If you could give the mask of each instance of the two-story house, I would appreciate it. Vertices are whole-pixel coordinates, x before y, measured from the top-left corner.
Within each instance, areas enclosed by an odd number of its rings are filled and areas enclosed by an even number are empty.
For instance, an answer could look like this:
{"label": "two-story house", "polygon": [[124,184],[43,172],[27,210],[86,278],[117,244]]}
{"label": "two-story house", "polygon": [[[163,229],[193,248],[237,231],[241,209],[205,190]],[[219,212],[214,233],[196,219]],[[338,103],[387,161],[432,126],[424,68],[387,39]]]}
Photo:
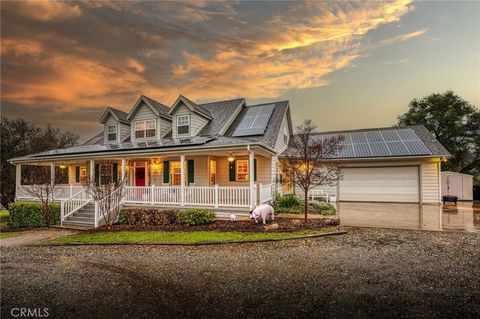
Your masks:
{"label": "two-story house", "polygon": [[[55,200],[62,202],[62,222],[97,226],[102,222],[96,211],[82,219],[76,214],[92,204],[83,186],[86,180],[93,180],[98,184],[120,180],[125,182],[121,205],[129,206],[198,207],[213,208],[217,213],[232,210],[245,213],[256,205],[269,201],[277,191],[299,192],[283,177],[280,162],[293,133],[289,101],[281,101],[249,106],[244,98],[198,104],[181,95],[170,107],[145,96],[141,96],[128,113],[108,106],[100,119],[104,130],[80,146],[34,154],[9,160],[17,167],[16,200],[31,200],[22,182],[22,165],[50,165],[53,180],[56,172],[62,169],[68,178],[63,185],[56,185]],[[450,155],[422,125],[402,128],[388,128],[319,133],[319,138],[333,134],[345,136],[344,146],[338,156],[330,159],[342,167],[343,179],[335,188],[326,186],[321,190],[337,201],[351,201],[440,203],[440,160]]]}

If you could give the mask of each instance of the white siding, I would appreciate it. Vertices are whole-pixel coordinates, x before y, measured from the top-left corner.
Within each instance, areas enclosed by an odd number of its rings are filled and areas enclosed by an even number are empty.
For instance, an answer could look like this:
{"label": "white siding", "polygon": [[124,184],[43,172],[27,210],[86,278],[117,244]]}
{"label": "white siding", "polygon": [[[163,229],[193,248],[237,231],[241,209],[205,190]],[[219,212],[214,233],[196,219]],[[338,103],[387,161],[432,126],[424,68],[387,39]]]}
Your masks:
{"label": "white siding", "polygon": [[[151,110],[149,106],[144,103],[143,102],[137,111],[134,116],[131,120],[131,141],[139,142],[149,140],[155,140],[155,139],[159,140],[161,137],[161,133],[162,129],[161,126],[162,120]],[[135,138],[135,122],[141,120],[150,120],[155,118],[156,122],[156,137],[144,138],[139,139]]]}
{"label": "white siding", "polygon": [[[113,116],[109,115],[104,125],[104,144],[118,144],[119,140],[119,130],[118,128],[119,124]],[[108,126],[111,126],[109,125],[114,125],[116,126],[117,134],[117,139],[113,141],[109,141],[108,138]]]}
{"label": "white siding", "polygon": [[450,195],[457,196],[459,200],[466,200],[470,201],[473,200],[473,176],[469,175],[452,172],[441,172],[442,186],[442,195]]}
{"label": "white siding", "polygon": [[120,138],[120,142],[121,142],[130,136],[130,129],[131,131],[130,125],[122,123],[119,123]]}
{"label": "white siding", "polygon": [[[205,126],[209,121],[209,120],[202,116],[192,111],[186,106],[183,103],[177,107],[172,115],[173,116],[172,127],[172,134],[173,138],[189,137],[196,136]],[[188,134],[184,134],[178,135],[177,132],[177,116],[181,116],[184,115],[190,115],[190,129]]]}
{"label": "white siding", "polygon": [[[217,163],[217,184],[227,186],[238,185],[249,186],[249,181],[241,182],[233,181],[229,181],[229,163],[227,157],[216,157]],[[257,159],[257,179],[256,183],[260,183],[267,184],[271,183],[271,166],[272,166],[270,158],[265,157],[261,156],[255,156],[255,159]],[[241,156],[234,158],[238,160],[248,159],[248,156]]]}
{"label": "white siding", "polygon": [[[282,124],[275,144],[275,150],[279,153],[281,153],[287,148],[289,139],[290,138],[289,133],[289,129],[288,122],[286,114],[282,120]],[[288,134],[288,138],[286,143],[284,140],[284,131],[286,127]]]}
{"label": "white siding", "polygon": [[164,118],[161,117],[159,118],[160,122],[160,137],[162,137],[164,136],[171,130],[172,122]]}
{"label": "white siding", "polygon": [[440,184],[439,178],[438,163],[423,163],[422,166],[422,183],[423,203],[438,203],[440,196]]}

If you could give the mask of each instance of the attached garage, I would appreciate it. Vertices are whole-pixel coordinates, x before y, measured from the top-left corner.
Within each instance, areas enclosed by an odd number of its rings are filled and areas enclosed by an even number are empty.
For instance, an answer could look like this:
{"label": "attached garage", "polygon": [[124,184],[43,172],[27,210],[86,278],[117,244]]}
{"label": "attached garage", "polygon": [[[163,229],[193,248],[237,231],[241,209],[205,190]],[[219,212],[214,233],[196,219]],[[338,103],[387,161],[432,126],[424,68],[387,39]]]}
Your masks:
{"label": "attached garage", "polygon": [[343,177],[338,186],[338,201],[344,201],[361,202],[365,201],[370,202],[419,202],[420,191],[419,190],[419,166],[405,166],[401,167],[366,167],[342,168]]}

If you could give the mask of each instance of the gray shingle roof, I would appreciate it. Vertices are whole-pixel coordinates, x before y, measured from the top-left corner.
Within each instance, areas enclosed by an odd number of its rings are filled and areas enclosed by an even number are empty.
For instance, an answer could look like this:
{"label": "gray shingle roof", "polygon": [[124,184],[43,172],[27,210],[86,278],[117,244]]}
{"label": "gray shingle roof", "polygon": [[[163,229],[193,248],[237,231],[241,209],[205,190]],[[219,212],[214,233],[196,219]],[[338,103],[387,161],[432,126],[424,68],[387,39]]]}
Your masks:
{"label": "gray shingle roof", "polygon": [[122,111],[114,108],[110,107],[110,110],[116,115],[118,119],[122,121],[125,121],[130,122],[127,119],[128,113]]}
{"label": "gray shingle roof", "polygon": [[221,129],[225,126],[236,110],[241,104],[245,102],[244,98],[222,101],[200,104],[201,107],[209,111],[212,118],[208,124],[202,129],[199,135],[217,135]]}
{"label": "gray shingle roof", "polygon": [[212,117],[212,115],[209,110],[205,109],[203,106],[199,105],[182,95],[180,95],[185,101],[185,102],[189,104],[190,108],[191,107],[197,112],[209,118],[210,120]]}
{"label": "gray shingle roof", "polygon": [[171,118],[170,113],[169,115],[170,107],[167,106],[151,98],[144,95],[143,94],[143,98],[149,102],[159,113],[170,118]]}

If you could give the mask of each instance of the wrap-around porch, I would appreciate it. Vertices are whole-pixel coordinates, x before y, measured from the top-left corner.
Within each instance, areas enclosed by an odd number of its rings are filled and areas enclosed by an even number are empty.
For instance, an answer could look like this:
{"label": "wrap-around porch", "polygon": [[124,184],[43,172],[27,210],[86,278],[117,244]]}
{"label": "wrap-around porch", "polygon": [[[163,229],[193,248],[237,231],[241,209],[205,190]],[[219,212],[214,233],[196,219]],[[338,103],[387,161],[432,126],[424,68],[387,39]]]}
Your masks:
{"label": "wrap-around porch", "polygon": [[[62,203],[62,221],[88,204],[93,204],[86,193],[84,184],[89,180],[93,180],[98,184],[122,180],[125,186],[118,204],[127,206],[180,207],[210,208],[218,211],[236,209],[245,212],[259,204],[272,200],[274,191],[272,157],[268,154],[244,149],[212,152],[208,155],[195,153],[175,155],[169,154],[156,156],[95,158],[77,160],[72,159],[47,163],[33,163],[37,165],[50,165],[51,183],[56,183],[53,199]],[[22,164],[17,164],[16,193],[16,201],[34,200],[27,190],[29,186],[22,184]],[[58,181],[58,171],[63,171],[64,180]],[[96,211],[95,220],[100,219]]]}

